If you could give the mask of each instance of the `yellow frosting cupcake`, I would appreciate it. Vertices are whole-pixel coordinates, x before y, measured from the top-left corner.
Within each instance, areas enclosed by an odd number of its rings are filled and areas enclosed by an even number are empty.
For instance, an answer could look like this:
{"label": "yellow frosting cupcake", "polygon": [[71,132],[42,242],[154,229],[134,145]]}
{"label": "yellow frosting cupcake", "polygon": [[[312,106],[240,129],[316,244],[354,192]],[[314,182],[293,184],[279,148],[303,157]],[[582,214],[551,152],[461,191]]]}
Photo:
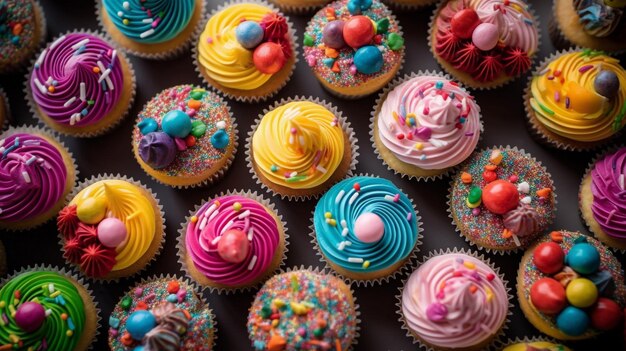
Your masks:
{"label": "yellow frosting cupcake", "polygon": [[526,351],[533,348],[538,350],[561,351],[571,351],[571,349],[561,344],[557,344],[549,342],[543,341],[538,341],[534,342],[530,342],[518,343],[512,344],[503,348],[502,351]]}

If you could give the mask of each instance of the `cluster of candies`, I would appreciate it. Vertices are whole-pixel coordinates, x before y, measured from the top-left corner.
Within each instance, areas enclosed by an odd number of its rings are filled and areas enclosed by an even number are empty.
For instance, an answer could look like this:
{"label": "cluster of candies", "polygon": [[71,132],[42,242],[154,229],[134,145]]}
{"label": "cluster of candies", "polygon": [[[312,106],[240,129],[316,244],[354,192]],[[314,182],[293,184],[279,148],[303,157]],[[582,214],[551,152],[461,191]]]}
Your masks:
{"label": "cluster of candies", "polygon": [[597,330],[611,330],[620,325],[623,317],[622,309],[616,302],[609,298],[615,289],[615,283],[610,272],[606,270],[600,270],[601,259],[598,250],[593,245],[589,244],[583,235],[574,240],[574,244],[566,254],[559,243],[562,239],[562,234],[558,232],[551,233],[552,241],[541,243],[533,250],[533,262],[539,271],[547,276],[534,282],[530,290],[530,298],[533,306],[542,313],[552,316],[556,316],[556,326],[564,333],[571,336],[578,336],[584,334],[590,326]]}
{"label": "cluster of candies", "polygon": [[272,74],[276,73],[282,69],[286,61],[291,55],[291,44],[287,38],[288,29],[287,20],[282,16],[273,12],[265,15],[260,22],[249,20],[244,20],[236,27],[235,32],[236,38],[238,42],[243,48],[253,51],[252,58],[255,66],[257,70],[265,74]]}
{"label": "cluster of candies", "polygon": [[[389,18],[383,18],[375,22],[370,17],[360,14],[372,7],[372,0],[350,0],[347,4],[347,8],[351,16],[347,19],[337,19],[336,11],[331,7],[327,7],[325,11],[328,21],[322,30],[322,44],[318,47],[324,51],[324,64],[336,73],[342,72],[338,60],[341,50],[354,51],[350,73],[375,74],[383,68],[384,62],[382,50],[385,50],[384,43],[390,50],[397,51],[404,47],[404,39],[396,32],[388,32],[390,24]],[[309,47],[314,46],[316,40],[306,33],[304,39],[304,45]],[[309,61],[309,65],[314,66],[315,62]]]}
{"label": "cluster of candies", "polygon": [[10,10],[7,3],[4,1],[0,1],[0,37],[5,37],[9,39],[12,44],[17,46],[20,45],[20,35],[23,30],[23,24],[19,22],[11,21],[9,20]]}

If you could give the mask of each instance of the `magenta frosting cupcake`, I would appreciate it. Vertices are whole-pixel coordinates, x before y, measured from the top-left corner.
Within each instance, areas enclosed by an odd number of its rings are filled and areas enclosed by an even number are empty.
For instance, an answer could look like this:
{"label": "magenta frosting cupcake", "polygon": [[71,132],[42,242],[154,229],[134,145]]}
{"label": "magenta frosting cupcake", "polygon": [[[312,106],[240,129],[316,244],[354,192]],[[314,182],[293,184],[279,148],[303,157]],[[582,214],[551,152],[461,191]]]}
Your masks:
{"label": "magenta frosting cupcake", "polygon": [[134,72],[128,59],[100,34],[88,32],[75,32],[62,35],[49,44],[39,55],[35,61],[26,81],[26,90],[32,111],[48,126],[62,133],[82,137],[89,137],[102,134],[120,122],[131,106],[135,95],[135,83]]}

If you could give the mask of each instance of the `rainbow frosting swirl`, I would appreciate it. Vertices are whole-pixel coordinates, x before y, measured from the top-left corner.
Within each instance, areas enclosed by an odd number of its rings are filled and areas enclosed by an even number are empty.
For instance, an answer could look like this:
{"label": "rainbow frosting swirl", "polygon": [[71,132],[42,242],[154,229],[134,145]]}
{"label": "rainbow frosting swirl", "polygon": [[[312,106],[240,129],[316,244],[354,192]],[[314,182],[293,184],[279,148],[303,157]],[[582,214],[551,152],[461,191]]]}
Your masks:
{"label": "rainbow frosting swirl", "polygon": [[622,239],[626,239],[626,198],[625,178],[626,176],[626,148],[620,148],[620,149],[604,156],[596,162],[591,172],[592,181],[591,188],[593,196],[593,202],[591,208],[594,218],[600,226],[603,232],[612,237]]}
{"label": "rainbow frosting swirl", "polygon": [[481,260],[465,254],[451,253],[430,258],[417,269],[409,278],[402,292],[402,311],[406,324],[413,333],[430,345],[446,348],[467,348],[481,344],[498,332],[505,322],[508,311],[508,295],[505,285],[495,272]]}

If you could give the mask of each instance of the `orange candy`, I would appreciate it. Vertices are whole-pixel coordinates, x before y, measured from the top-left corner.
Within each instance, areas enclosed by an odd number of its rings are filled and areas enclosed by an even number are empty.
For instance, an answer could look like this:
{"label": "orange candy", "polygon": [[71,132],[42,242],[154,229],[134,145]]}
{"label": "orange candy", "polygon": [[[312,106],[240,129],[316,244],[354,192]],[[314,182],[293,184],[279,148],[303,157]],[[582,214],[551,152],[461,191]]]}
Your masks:
{"label": "orange candy", "polygon": [[125,332],[120,339],[121,343],[126,346],[131,346],[134,342],[130,334],[131,333]]}
{"label": "orange candy", "polygon": [[147,310],[148,308],[147,304],[143,301],[138,301],[136,305],[135,310]]}
{"label": "orange candy", "polygon": [[545,188],[541,189],[536,192],[537,196],[541,197],[542,198],[546,198],[550,195],[552,190],[549,188]]}
{"label": "orange candy", "polygon": [[13,35],[18,35],[22,32],[23,28],[22,24],[18,23],[17,23],[13,26],[12,31]]}
{"label": "orange candy", "polygon": [[557,231],[554,231],[550,233],[550,237],[553,242],[555,242],[559,243],[563,241],[563,235],[561,232]]}
{"label": "orange candy", "polygon": [[191,99],[188,101],[188,105],[190,109],[191,108],[195,110],[199,110],[201,106],[201,102],[197,100],[193,99]]}
{"label": "orange candy", "polygon": [[470,174],[466,172],[462,172],[461,177],[462,182],[465,184],[471,184],[473,179],[472,178],[471,174]]}
{"label": "orange candy", "polygon": [[168,281],[167,288],[168,293],[173,294],[178,292],[180,288],[180,285],[178,281],[174,280],[173,280],[169,282]]}
{"label": "orange candy", "polygon": [[273,334],[270,339],[267,345],[267,351],[280,351],[284,350],[286,345],[286,341],[284,338],[277,334]]}

